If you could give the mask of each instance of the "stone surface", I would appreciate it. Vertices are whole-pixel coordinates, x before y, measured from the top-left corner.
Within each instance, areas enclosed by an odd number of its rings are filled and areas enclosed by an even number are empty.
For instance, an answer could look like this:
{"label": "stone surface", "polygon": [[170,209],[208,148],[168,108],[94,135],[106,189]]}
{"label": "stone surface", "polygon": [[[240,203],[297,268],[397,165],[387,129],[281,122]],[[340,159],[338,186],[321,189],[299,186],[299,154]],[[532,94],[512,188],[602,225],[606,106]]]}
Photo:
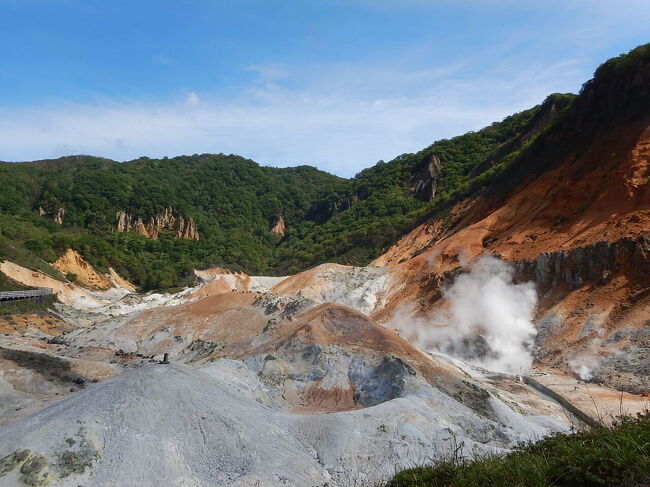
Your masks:
{"label": "stone surface", "polygon": [[137,217],[123,211],[118,211],[116,215],[116,230],[119,232],[133,231],[152,239],[157,239],[160,231],[165,230],[175,232],[176,238],[199,240],[200,238],[196,225],[192,217],[185,218],[176,214],[173,208],[169,207],[160,213],[154,215],[147,222],[143,221],[142,217]]}
{"label": "stone surface", "polygon": [[285,235],[285,222],[283,216],[277,216],[271,219],[270,228],[270,232],[275,235],[281,236],[281,237]]}
{"label": "stone surface", "polygon": [[[374,407],[333,414],[298,414],[253,398],[260,386],[255,386],[255,376],[227,361],[222,368],[218,362],[203,371],[180,365],[148,365],[91,387],[26,418],[13,422],[0,430],[0,457],[29,449],[40,460],[34,468],[60,486],[156,485],[293,486],[314,485],[347,486],[352,478],[366,484],[386,478],[394,469],[406,467],[417,458],[432,458],[446,453],[462,441],[464,454],[498,452],[522,440],[535,438],[561,426],[559,422],[535,416],[521,417],[495,398],[490,398],[499,412],[497,420],[486,419],[455,400],[432,388],[412,390]],[[17,477],[16,485],[31,485]],[[81,440],[85,446],[68,442]]]}

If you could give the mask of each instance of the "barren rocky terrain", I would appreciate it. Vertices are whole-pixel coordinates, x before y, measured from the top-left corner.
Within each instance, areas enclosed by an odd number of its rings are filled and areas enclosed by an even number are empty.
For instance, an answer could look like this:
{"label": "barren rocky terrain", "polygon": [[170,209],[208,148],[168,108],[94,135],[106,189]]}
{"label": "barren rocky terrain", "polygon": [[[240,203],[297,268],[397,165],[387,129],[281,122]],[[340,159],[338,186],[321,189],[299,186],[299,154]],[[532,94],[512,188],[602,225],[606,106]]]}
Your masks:
{"label": "barren rocky terrain", "polygon": [[[560,405],[522,382],[517,374],[497,374],[481,368],[478,362],[417,349],[393,329],[374,322],[372,315],[383,316],[391,298],[403,288],[391,267],[354,268],[327,264],[288,278],[263,278],[216,270],[197,272],[202,282],[178,293],[139,295],[117,287],[98,292],[75,286],[62,287],[55,314],[6,322],[0,341],[2,400],[0,437],[1,485],[113,485],[117,484],[240,485],[367,485],[389,478],[394,471],[444,455],[459,447],[465,455],[506,450],[519,442],[537,439],[555,431],[567,431],[581,423]],[[595,399],[603,416],[621,406],[631,413],[647,407],[647,397],[593,387],[577,401],[578,389],[564,386],[559,391],[595,417],[584,397]],[[5,263],[4,269],[25,282],[46,282],[50,278]],[[163,353],[168,353],[171,364],[160,364]],[[578,380],[565,375],[564,380],[579,386]],[[537,376],[552,387],[551,376]]]}
{"label": "barren rocky terrain", "polygon": [[[83,485],[374,486],[391,477],[394,471],[453,454],[463,457],[508,451],[519,443],[608,422],[620,414],[634,414],[648,409],[650,384],[650,50],[647,45],[602,65],[578,95],[552,95],[541,105],[486,128],[374,166],[348,182],[312,169],[270,170],[232,156],[216,155],[125,163],[77,158],[10,166],[28,189],[2,204],[16,211],[3,216],[1,281],[11,286],[52,288],[57,298],[41,306],[8,308],[0,317],[0,485]],[[52,176],[73,185],[75,170],[94,184],[111,180],[120,190],[120,202],[77,188],[84,198],[81,205]],[[159,194],[175,191],[182,215],[166,200],[163,213],[148,215],[157,206],[132,194],[146,176]],[[258,276],[239,271],[244,262],[288,275]],[[278,211],[280,197],[285,198],[287,216]],[[296,196],[297,181],[310,187]]]}

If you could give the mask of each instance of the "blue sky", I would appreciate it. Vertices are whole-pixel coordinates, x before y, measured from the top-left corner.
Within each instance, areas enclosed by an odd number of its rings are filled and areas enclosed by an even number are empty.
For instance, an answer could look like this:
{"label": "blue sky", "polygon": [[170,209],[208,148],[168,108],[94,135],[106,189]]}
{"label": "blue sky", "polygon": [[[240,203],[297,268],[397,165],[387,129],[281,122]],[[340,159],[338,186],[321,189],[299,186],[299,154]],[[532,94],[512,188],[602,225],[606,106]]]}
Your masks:
{"label": "blue sky", "polygon": [[238,153],[264,164],[280,166],[308,164],[348,177],[380,160],[419,150],[435,140],[476,129],[538,103],[550,92],[576,92],[602,61],[650,40],[650,0],[458,0],[454,1],[418,0],[137,0],[0,0],[0,52],[4,66],[0,75],[0,160],[28,160],[82,153],[126,160],[144,155],[154,157],[210,152]]}

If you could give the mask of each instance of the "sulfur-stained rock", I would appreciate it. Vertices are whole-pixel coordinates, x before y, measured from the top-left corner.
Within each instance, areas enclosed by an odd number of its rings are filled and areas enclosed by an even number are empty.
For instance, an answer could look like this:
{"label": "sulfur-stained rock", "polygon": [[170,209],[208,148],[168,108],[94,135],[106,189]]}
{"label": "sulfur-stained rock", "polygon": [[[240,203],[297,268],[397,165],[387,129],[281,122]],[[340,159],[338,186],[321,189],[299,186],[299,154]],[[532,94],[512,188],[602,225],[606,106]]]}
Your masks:
{"label": "sulfur-stained rock", "polygon": [[4,457],[0,459],[0,477],[4,476],[9,472],[22,465],[31,455],[31,451],[27,449],[20,449],[22,450],[17,450]]}

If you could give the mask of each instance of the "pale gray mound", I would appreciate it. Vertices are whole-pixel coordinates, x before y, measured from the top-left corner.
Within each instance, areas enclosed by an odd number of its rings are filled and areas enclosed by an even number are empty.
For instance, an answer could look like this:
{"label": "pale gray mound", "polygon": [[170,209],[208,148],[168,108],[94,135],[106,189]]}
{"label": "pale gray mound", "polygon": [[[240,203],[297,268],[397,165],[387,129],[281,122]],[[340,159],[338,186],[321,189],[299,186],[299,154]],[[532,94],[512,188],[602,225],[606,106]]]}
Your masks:
{"label": "pale gray mound", "polygon": [[557,426],[545,418],[518,415],[496,399],[492,398],[502,421],[488,420],[433,388],[426,388],[369,408],[329,414],[300,415],[281,408],[276,404],[262,405],[253,392],[262,385],[242,364],[240,376],[232,361],[224,361],[221,370],[218,362],[206,372],[188,366],[151,364],[94,385],[39,412],[0,428],[0,485],[113,486],[117,485],[246,486],[337,486],[360,485],[390,475],[394,469],[424,462],[447,452],[457,443],[465,442],[465,453],[497,451],[521,440],[542,436]]}

